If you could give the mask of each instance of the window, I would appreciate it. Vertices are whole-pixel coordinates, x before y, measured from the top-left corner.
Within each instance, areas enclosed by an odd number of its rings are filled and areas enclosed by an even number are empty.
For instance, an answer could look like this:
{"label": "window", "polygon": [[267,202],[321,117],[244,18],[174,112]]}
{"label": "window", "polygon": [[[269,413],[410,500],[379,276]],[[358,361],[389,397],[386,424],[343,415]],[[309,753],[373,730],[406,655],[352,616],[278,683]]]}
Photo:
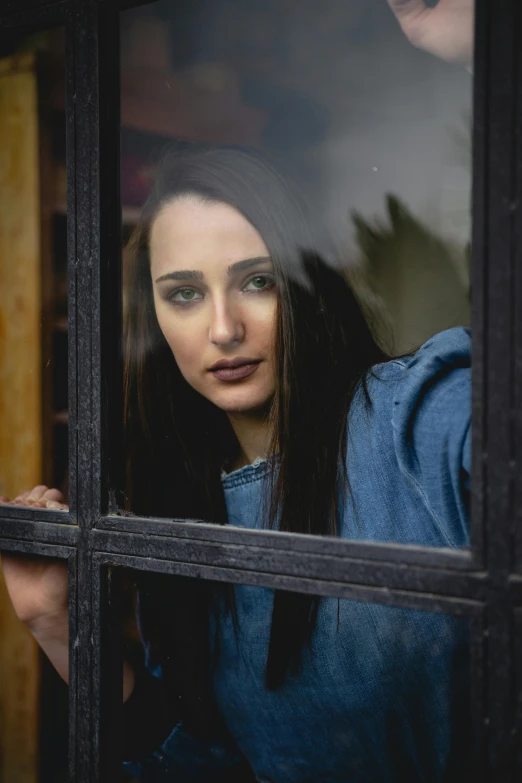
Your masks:
{"label": "window", "polygon": [[[319,596],[343,606],[362,607],[361,611],[422,612],[467,629],[466,664],[470,677],[474,757],[466,771],[472,781],[515,781],[522,771],[520,744],[522,693],[520,668],[522,595],[520,587],[521,541],[519,526],[521,420],[519,232],[520,217],[518,168],[520,99],[518,87],[520,14],[514,0],[493,4],[477,0],[473,94],[473,169],[471,245],[471,319],[473,352],[471,521],[469,547],[418,546],[413,542],[332,538],[191,521],[182,522],[136,510],[126,497],[121,322],[126,303],[122,294],[121,247],[132,211],[121,212],[120,187],[120,153],[131,157],[133,140],[119,126],[132,103],[120,103],[120,87],[125,93],[125,69],[120,79],[119,41],[123,66],[130,55],[133,26],[148,24],[149,36],[157,33],[158,8],[125,10],[128,3],[65,0],[59,3],[25,2],[5,8],[0,27],[3,41],[36,29],[62,26],[66,29],[66,99],[69,392],[69,511],[0,505],[0,549],[59,558],[69,564],[70,722],[69,770],[71,779],[86,781],[120,780],[124,738],[120,669],[123,650],[121,627],[126,578],[131,573],[166,573],[202,583],[246,585],[249,589]],[[248,3],[226,18],[226,4],[213,4],[215,29],[204,26],[205,2],[198,18],[183,6],[162,5],[163,31],[170,30],[179,67],[190,77],[196,45],[222,58],[223,43],[210,32],[248,12]],[[445,212],[451,196],[440,198],[439,221],[452,220]],[[359,229],[371,237],[376,227],[359,216]],[[260,89],[261,114],[275,97]],[[281,30],[292,15],[292,3],[281,9]],[[189,140],[241,142],[237,139],[202,138],[189,134]],[[248,61],[249,51],[232,52],[238,63]],[[285,55],[284,33],[273,51]],[[308,19],[324,22],[319,5]],[[173,112],[170,116],[183,124],[189,114]],[[265,39],[262,25],[256,39],[261,50]],[[362,4],[346,2],[346,13]],[[212,113],[203,103],[195,111]],[[460,221],[463,243],[468,238]],[[364,28],[364,13],[357,23]]]}

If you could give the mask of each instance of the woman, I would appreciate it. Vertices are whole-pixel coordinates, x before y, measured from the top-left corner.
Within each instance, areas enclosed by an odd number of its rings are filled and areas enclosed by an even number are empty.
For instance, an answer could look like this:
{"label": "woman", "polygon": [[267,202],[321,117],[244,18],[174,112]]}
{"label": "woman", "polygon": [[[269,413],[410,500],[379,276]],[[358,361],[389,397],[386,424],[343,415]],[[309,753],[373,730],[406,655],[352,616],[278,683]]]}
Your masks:
{"label": "woman", "polygon": [[[462,329],[436,336],[411,357],[390,361],[376,344],[354,296],[342,276],[318,258],[305,214],[286,184],[259,156],[237,149],[191,148],[165,161],[131,246],[126,329],[126,411],[132,511],[143,514],[187,516],[210,521],[350,538],[459,547],[467,544],[467,497],[469,477],[469,335]],[[329,601],[246,587],[230,589],[143,574],[139,584],[139,616],[147,667],[131,650],[125,667],[126,753],[130,770],[144,780],[188,780],[355,781],[444,780],[465,775],[466,726],[467,662],[465,632],[453,618],[369,604]],[[3,566],[15,607],[63,677],[67,677],[66,595],[59,584],[64,572],[41,567],[40,605],[29,592],[20,559],[9,557]],[[62,497],[43,487],[18,501],[61,505]]]}
{"label": "woman", "polygon": [[[345,278],[318,258],[303,210],[287,185],[258,155],[240,149],[193,146],[165,159],[129,249],[126,349],[126,380],[132,510],[141,514],[188,517],[245,526],[360,539],[459,547],[467,544],[467,485],[469,478],[470,335],[458,328],[433,338],[412,357],[390,361],[377,345]],[[434,780],[462,772],[463,748],[451,763],[456,737],[457,715],[466,702],[466,636],[452,618],[365,604],[329,601],[241,586],[228,593],[217,586],[140,574],[140,628],[146,644],[148,669],[165,681],[151,711],[148,699],[155,683],[140,687],[147,711],[136,687],[128,709],[158,715],[156,742],[164,762],[143,752],[134,772],[147,779],[183,768],[191,780],[198,760],[207,777],[243,770],[239,748],[262,780]],[[129,746],[136,754],[141,738],[131,732]],[[169,703],[179,706],[169,726]],[[304,693],[314,708],[307,715]]]}

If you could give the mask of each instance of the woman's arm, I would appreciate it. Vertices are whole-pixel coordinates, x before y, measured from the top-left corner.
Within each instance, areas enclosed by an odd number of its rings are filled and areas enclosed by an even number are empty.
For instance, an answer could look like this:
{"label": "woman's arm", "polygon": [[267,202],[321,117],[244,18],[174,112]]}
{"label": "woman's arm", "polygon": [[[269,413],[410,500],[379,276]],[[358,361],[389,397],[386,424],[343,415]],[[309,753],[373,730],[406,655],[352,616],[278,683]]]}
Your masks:
{"label": "woman's arm", "polygon": [[468,67],[472,67],[473,55],[474,21],[474,0],[440,0],[436,6],[428,7],[423,0],[387,0],[406,36],[413,45],[447,61],[462,63]]}
{"label": "woman's arm", "polygon": [[[6,585],[15,613],[23,624],[27,627],[62,679],[68,684],[69,678],[68,565],[63,561],[51,558],[39,557],[19,553],[3,552],[0,556],[0,561]],[[69,510],[64,497],[59,490],[42,485],[38,485],[31,490],[22,493],[12,501],[4,497],[0,497],[0,504]],[[134,687],[134,672],[131,665],[125,661],[123,668],[124,684],[124,700],[128,699]]]}

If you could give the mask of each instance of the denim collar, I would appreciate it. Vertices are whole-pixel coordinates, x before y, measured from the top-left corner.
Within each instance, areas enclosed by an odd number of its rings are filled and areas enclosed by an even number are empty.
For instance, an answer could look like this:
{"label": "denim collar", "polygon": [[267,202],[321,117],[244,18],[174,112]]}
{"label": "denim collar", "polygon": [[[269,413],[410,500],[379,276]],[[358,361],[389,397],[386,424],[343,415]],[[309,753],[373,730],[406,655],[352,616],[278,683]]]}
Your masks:
{"label": "denim collar", "polygon": [[270,460],[258,457],[254,462],[229,473],[223,470],[221,474],[221,479],[224,490],[229,489],[243,485],[253,483],[262,479],[269,473],[270,464]]}

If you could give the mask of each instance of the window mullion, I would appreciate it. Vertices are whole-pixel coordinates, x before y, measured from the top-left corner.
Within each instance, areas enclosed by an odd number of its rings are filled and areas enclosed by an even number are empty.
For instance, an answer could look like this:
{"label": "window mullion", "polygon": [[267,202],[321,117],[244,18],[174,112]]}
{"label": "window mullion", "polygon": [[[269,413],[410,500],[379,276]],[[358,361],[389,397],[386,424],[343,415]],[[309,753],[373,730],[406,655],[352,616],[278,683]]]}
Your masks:
{"label": "window mullion", "polygon": [[68,81],[67,107],[73,118],[68,129],[73,138],[74,222],[74,234],[76,285],[74,308],[76,320],[74,333],[76,344],[76,383],[71,382],[73,394],[76,393],[76,423],[76,516],[78,523],[78,541],[75,602],[76,629],[70,638],[71,656],[71,704],[75,711],[71,715],[71,738],[75,745],[75,780],[79,783],[97,783],[99,779],[96,764],[98,737],[95,731],[98,722],[94,706],[98,704],[99,680],[95,678],[93,623],[93,589],[96,583],[89,535],[99,513],[99,436],[100,430],[99,409],[99,358],[95,338],[99,330],[99,310],[97,292],[99,261],[99,87],[97,62],[98,42],[98,3],[94,0],[75,0],[73,4],[73,65],[72,84]]}
{"label": "window mullion", "polygon": [[489,573],[491,591],[487,609],[487,696],[489,759],[488,780],[514,781],[514,750],[512,728],[513,663],[512,656],[512,609],[510,599],[509,573],[512,567],[512,531],[513,501],[511,465],[514,455],[512,416],[514,365],[514,327],[516,314],[513,282],[515,229],[514,213],[516,173],[516,106],[518,95],[516,81],[515,58],[520,32],[518,3],[514,0],[503,0],[497,3],[478,3],[477,55],[485,58],[484,86],[487,104],[485,139],[487,160],[483,180],[476,185],[482,189],[485,201],[483,259],[485,263],[482,294],[476,302],[474,325],[480,326],[474,340],[482,345],[479,368],[484,384],[479,391],[483,393],[481,454],[475,453],[475,480],[479,493],[483,464],[485,468],[483,501],[486,563]]}

